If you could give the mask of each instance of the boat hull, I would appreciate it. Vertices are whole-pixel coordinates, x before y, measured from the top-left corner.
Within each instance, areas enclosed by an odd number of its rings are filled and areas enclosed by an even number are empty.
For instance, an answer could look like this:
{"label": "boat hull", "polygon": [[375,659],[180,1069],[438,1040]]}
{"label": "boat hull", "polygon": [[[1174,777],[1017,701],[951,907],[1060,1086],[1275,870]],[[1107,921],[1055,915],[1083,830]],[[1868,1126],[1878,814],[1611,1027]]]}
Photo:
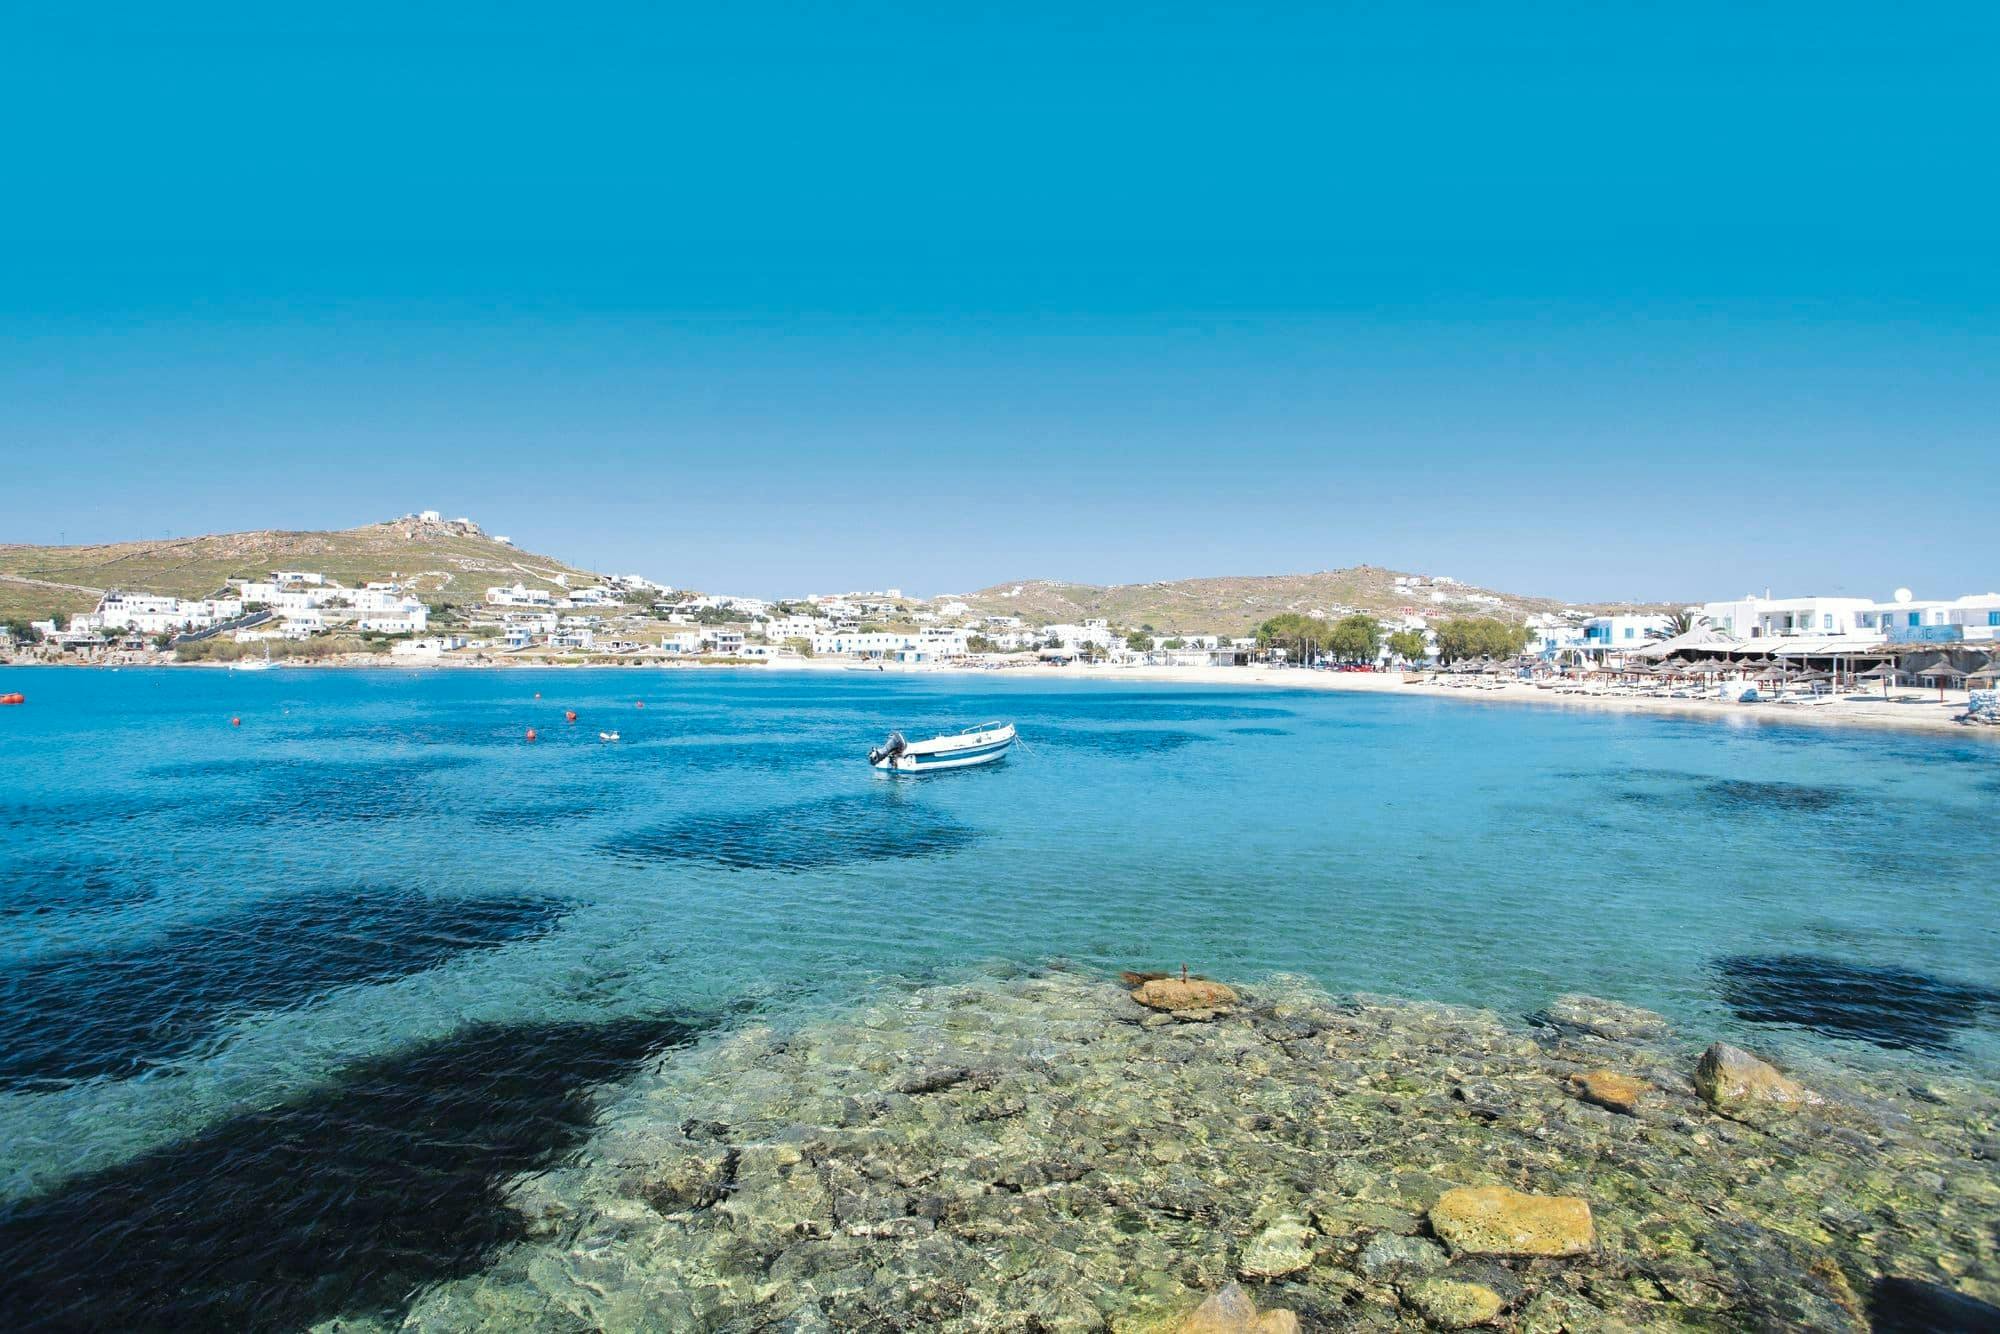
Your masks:
{"label": "boat hull", "polygon": [[900,774],[915,774],[967,767],[995,762],[1005,757],[1015,740],[1014,728],[1010,725],[1003,728],[954,737],[942,737],[915,743],[898,753],[873,761],[873,767],[879,771]]}

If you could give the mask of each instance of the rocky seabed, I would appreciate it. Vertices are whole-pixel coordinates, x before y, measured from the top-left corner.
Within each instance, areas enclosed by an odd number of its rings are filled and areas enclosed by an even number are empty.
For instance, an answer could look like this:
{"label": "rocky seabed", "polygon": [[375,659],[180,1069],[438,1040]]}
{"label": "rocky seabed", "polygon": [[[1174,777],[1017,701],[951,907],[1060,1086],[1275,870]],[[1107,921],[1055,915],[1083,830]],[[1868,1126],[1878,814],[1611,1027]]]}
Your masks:
{"label": "rocky seabed", "polygon": [[1241,987],[1056,973],[905,991],[828,1019],[729,1033],[606,1095],[599,1133],[581,1161],[510,1186],[529,1233],[483,1274],[428,1290],[407,1314],[406,1329],[1201,1331],[1488,1327],[1525,1330],[1967,1328],[2000,1316],[2000,1136],[1994,1091],[1968,1078],[1818,1065],[1781,1072],[1747,1052],[1675,1033],[1657,1014],[1583,996],[1561,997],[1529,1024],[1474,1009],[1328,994],[1294,978]]}

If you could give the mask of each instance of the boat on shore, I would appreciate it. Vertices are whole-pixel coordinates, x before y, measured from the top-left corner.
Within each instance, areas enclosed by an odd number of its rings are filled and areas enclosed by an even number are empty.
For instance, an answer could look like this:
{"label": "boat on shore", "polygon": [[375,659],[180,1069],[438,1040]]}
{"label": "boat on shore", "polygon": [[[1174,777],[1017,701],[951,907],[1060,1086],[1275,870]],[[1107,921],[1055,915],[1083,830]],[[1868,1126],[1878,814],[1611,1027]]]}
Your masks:
{"label": "boat on shore", "polygon": [[252,659],[240,660],[230,665],[230,670],[241,672],[257,672],[271,670],[281,665],[272,659],[267,645],[264,650],[264,656],[260,659]]}
{"label": "boat on shore", "polygon": [[1016,730],[1011,723],[987,722],[952,733],[942,734],[926,740],[907,741],[900,732],[892,732],[883,745],[869,751],[869,764],[879,771],[898,773],[927,772],[989,763],[1003,758],[1016,739]]}

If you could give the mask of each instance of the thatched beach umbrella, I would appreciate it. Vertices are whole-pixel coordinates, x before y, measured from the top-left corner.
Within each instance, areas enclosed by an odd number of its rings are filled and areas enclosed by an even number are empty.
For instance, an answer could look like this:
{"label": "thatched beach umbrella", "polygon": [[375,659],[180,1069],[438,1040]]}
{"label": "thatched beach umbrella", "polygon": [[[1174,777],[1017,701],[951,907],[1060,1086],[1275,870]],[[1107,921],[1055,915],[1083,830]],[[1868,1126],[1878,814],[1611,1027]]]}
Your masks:
{"label": "thatched beach umbrella", "polygon": [[1891,662],[1882,662],[1870,669],[1856,674],[1856,679],[1880,679],[1883,683],[1883,699],[1888,700],[1891,683],[1898,674],[1897,668]]}
{"label": "thatched beach umbrella", "polygon": [[1945,702],[1945,684],[1948,680],[1965,681],[1970,674],[1946,661],[1926,670],[1922,674],[1932,676],[1937,680],[1940,693],[1940,704]]}

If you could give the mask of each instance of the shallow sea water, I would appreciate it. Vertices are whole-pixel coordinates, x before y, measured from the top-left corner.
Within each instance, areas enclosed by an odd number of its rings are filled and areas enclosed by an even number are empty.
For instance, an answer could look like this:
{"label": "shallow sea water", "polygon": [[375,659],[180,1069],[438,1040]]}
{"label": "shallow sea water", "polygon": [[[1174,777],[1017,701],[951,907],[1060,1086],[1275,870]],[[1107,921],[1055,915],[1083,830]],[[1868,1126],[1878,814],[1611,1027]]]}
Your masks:
{"label": "shallow sea water", "polygon": [[[1330,987],[1532,1012],[1560,992],[1587,991],[1666,1012],[1683,1031],[1862,1063],[2000,1076],[2000,833],[1993,802],[2000,747],[1978,739],[1650,718],[1371,695],[951,676],[679,671],[275,672],[9,672],[30,703],[0,716],[0,1267],[0,1306],[48,1320],[286,1325],[398,1303],[411,1286],[472,1269],[504,1235],[489,1193],[499,1178],[575,1150],[581,1093],[704,1032],[851,1006],[879,988],[1055,960],[1086,969],[1189,966],[1234,981],[1293,971]],[[917,734],[994,717],[1018,722],[1025,742],[1004,764],[910,780],[872,774],[860,756],[892,726]],[[227,1273],[177,1267],[202,1247],[247,1257]],[[179,1309],[145,1305],[163,1287],[186,1294]],[[282,1273],[290,1296],[249,1299]]]}

